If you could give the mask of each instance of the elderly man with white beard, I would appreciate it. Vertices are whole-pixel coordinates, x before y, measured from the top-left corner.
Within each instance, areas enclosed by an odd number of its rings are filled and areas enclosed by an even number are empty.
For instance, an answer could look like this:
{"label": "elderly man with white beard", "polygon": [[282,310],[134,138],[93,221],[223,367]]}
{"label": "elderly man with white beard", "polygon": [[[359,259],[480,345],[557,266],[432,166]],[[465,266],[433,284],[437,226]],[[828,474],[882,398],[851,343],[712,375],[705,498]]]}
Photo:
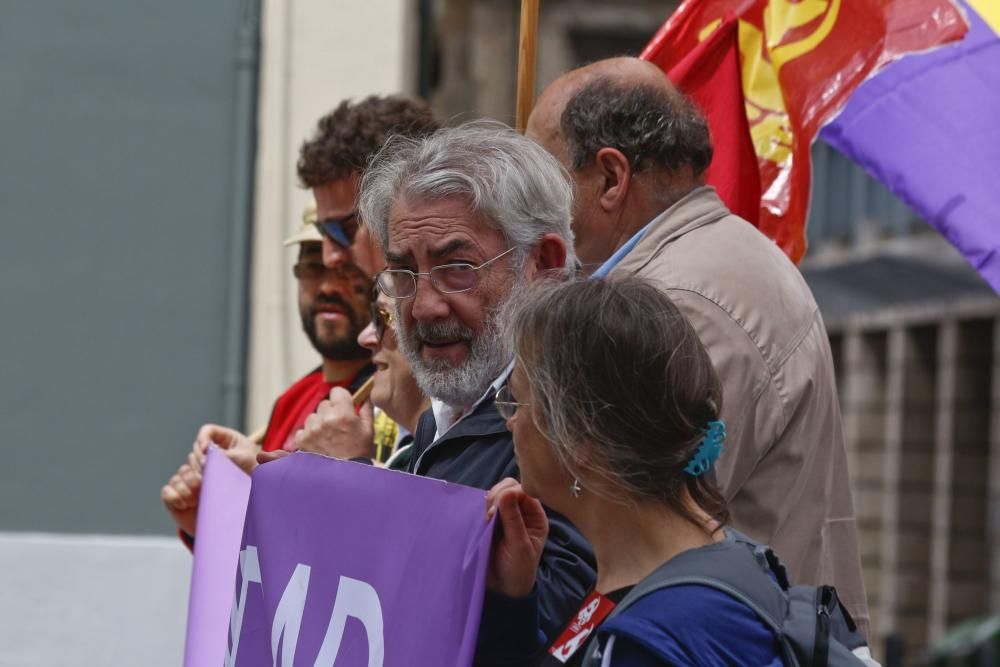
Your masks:
{"label": "elderly man with white beard", "polygon": [[[566,278],[575,262],[570,225],[572,190],[564,171],[543,148],[500,124],[475,123],[440,131],[420,141],[394,136],[365,172],[359,197],[359,217],[382,247],[388,268],[376,276],[381,292],[395,301],[396,336],[421,389],[432,399],[432,409],[423,414],[417,426],[408,472],[488,490],[505,477],[519,477],[511,435],[494,404],[495,393],[507,382],[514,356],[506,329],[511,302],[534,280]],[[549,512],[550,527],[534,589],[509,590],[489,585],[474,665],[529,665],[539,645],[536,627],[553,639],[593,586],[596,571],[591,547],[563,517]],[[336,418],[316,423],[299,437],[300,448],[336,456],[352,451],[344,422],[357,418],[347,409]],[[512,579],[506,573],[488,572],[488,584]],[[501,507],[501,530],[516,528],[507,524]]]}

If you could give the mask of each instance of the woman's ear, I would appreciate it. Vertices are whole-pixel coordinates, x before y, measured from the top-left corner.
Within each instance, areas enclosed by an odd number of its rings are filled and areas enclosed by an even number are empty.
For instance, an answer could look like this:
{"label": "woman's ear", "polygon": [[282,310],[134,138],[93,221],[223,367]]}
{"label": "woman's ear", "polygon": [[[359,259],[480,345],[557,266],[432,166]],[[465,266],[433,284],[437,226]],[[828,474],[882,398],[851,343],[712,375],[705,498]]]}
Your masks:
{"label": "woman's ear", "polygon": [[615,148],[606,147],[601,149],[596,153],[594,165],[602,180],[601,189],[598,199],[600,206],[607,212],[617,211],[623,207],[631,186],[632,169],[629,161],[623,153]]}

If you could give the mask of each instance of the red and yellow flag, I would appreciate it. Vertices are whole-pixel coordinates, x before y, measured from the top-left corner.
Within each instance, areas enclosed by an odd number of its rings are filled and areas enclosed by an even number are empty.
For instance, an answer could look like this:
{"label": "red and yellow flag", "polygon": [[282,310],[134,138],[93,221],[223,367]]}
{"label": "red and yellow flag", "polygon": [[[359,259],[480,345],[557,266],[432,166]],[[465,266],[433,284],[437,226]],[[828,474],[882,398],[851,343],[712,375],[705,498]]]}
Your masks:
{"label": "red and yellow flag", "polygon": [[707,116],[715,147],[715,157],[706,178],[730,209],[754,223],[797,263],[805,253],[805,228],[811,179],[810,146],[820,128],[837,114],[857,86],[880,67],[902,55],[961,39],[968,27],[959,9],[949,0],[686,0],[661,28],[641,55],[663,69],[675,84],[700,104]]}

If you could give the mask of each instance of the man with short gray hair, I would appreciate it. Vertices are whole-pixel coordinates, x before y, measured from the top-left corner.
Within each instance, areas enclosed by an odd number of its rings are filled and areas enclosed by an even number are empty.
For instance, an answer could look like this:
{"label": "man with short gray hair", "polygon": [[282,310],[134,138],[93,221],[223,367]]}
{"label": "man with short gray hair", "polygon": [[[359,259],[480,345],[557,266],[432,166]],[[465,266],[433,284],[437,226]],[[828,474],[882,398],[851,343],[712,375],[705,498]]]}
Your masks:
{"label": "man with short gray hair", "polygon": [[[364,174],[359,201],[360,216],[382,248],[388,268],[376,276],[382,292],[396,300],[397,337],[423,391],[432,398],[432,409],[422,416],[416,432],[409,472],[485,489],[508,477],[519,477],[512,438],[494,404],[494,395],[507,380],[513,356],[507,331],[509,306],[526,284],[549,275],[565,276],[575,262],[570,224],[572,190],[563,170],[543,148],[500,124],[476,123],[441,131],[424,140],[392,139]],[[594,560],[589,546],[567,521],[554,513],[535,589],[522,591],[493,586],[483,611],[476,665],[524,665],[538,647],[532,626],[537,608],[543,631],[552,638],[577,607],[594,583]],[[488,574],[488,584],[497,581],[496,573]]]}

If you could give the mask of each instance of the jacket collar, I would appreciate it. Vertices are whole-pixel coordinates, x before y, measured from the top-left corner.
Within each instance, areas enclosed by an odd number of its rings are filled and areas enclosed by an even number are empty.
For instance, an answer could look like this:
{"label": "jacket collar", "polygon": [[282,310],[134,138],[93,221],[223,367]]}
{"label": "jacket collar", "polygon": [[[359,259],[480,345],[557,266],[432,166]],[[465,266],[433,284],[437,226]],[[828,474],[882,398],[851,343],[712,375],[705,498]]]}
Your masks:
{"label": "jacket collar", "polygon": [[714,188],[707,186],[700,186],[687,194],[653,219],[645,233],[631,252],[622,259],[619,266],[630,272],[640,271],[653,258],[662,247],[682,236],[700,227],[717,221],[731,214],[719,198]]}
{"label": "jacket collar", "polygon": [[[433,443],[469,436],[477,437],[502,433],[507,433],[506,422],[496,409],[494,396],[490,395],[479,402],[473,411],[466,415],[443,434]],[[421,428],[427,428],[430,434],[435,433],[437,428],[432,411],[427,410],[421,418]]]}
{"label": "jacket collar", "polygon": [[515,362],[511,361],[480,397],[470,406],[464,409],[459,409],[448,405],[437,399],[431,399],[431,410],[434,416],[437,428],[436,436],[440,437],[468,415],[473,413],[486,399],[494,399],[497,392],[508,380],[513,370]]}
{"label": "jacket collar", "polygon": [[472,412],[456,423],[443,436],[435,437],[437,428],[433,412],[429,409],[422,414],[418,423],[414,441],[414,451],[409,471],[419,474],[421,461],[424,455],[450,441],[466,438],[478,440],[488,437],[495,437],[502,434],[509,435],[505,421],[496,409],[494,397],[491,396],[478,404]]}

